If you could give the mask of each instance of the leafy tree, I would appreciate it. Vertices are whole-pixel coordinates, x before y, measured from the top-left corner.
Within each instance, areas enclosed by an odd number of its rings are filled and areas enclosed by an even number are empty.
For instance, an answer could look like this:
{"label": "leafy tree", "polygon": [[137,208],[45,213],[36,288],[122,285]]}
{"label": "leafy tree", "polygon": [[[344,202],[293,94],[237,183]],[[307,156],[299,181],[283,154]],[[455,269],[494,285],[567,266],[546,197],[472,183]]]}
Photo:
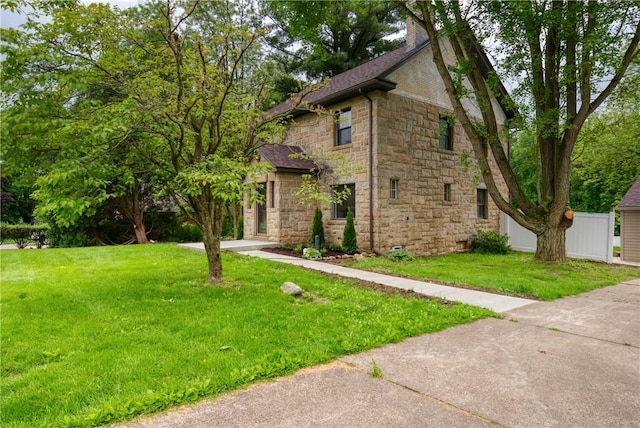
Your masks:
{"label": "leafy tree", "polygon": [[640,174],[640,57],[636,56],[634,62],[630,67],[628,77],[612,96],[604,112],[589,119],[586,123],[580,135],[574,157],[571,181],[571,203],[577,210],[592,212],[607,212],[618,203]]}
{"label": "leafy tree", "polygon": [[343,235],[342,246],[343,251],[349,254],[354,254],[357,250],[357,237],[354,224],[353,213],[350,206],[347,211],[347,216]]}
{"label": "leafy tree", "polygon": [[[310,79],[333,76],[368,61],[372,58],[401,46],[404,41],[397,39],[393,40],[386,37],[398,32],[404,22],[392,2],[376,0],[320,1],[287,1],[271,0],[266,2],[267,15],[274,21],[275,30],[269,39],[271,44],[281,56],[290,61],[288,70],[295,73],[304,73]],[[288,89],[296,89],[290,80]]]}
{"label": "leafy tree", "polygon": [[[258,198],[255,186],[247,177],[266,172],[265,165],[252,165],[258,145],[281,139],[283,128],[278,117],[265,115],[260,108],[271,90],[270,68],[261,59],[260,37],[264,34],[259,15],[253,10],[251,2],[220,2],[203,4],[198,1],[179,3],[169,0],[144,5],[137,9],[122,11],[98,4],[80,5],[55,9],[51,24],[32,23],[30,31],[14,32],[14,46],[39,47],[37,56],[16,56],[16,70],[40,82],[26,89],[13,79],[17,116],[30,106],[27,94],[38,94],[37,108],[49,119],[52,107],[63,116],[63,121],[39,121],[38,132],[55,134],[44,142],[93,141],[86,154],[83,145],[65,144],[66,153],[54,170],[63,175],[65,162],[70,162],[70,172],[79,175],[78,163],[92,164],[92,168],[82,185],[98,184],[89,196],[98,200],[104,198],[114,176],[107,163],[100,164],[104,152],[126,146],[142,160],[150,182],[170,197],[202,231],[209,267],[209,283],[222,282],[220,243],[223,219],[228,205],[239,202],[248,193],[252,199]],[[67,208],[72,212],[82,212],[83,206],[74,200]],[[55,176],[47,174],[42,187],[54,186]],[[100,89],[101,96],[90,96],[91,84]],[[27,126],[25,133],[34,140],[41,138]],[[74,149],[81,152],[82,156],[72,156]],[[46,103],[47,97],[55,98],[51,104]],[[44,96],[42,88],[50,89]]]}
{"label": "leafy tree", "polygon": [[[476,159],[489,192],[496,205],[520,224],[537,235],[536,258],[550,262],[563,262],[565,258],[565,231],[573,223],[568,214],[571,161],[578,136],[586,120],[612,93],[618,84],[623,81],[628,67],[637,55],[640,38],[640,14],[637,2],[631,1],[610,2],[534,1],[467,2],[463,7],[459,2],[417,1],[402,7],[425,29],[431,40],[433,58],[459,121],[471,141]],[[482,72],[485,67],[477,46],[485,42],[485,48],[490,48],[489,39],[500,59],[500,69],[513,78],[522,77],[514,93],[516,100],[524,100],[518,107],[524,119],[529,119],[535,134],[535,151],[539,158],[541,183],[539,197],[536,202],[528,197],[512,168],[502,142],[505,138],[491,106],[492,94],[499,93],[497,73],[489,69],[488,79]],[[447,64],[442,53],[442,39],[437,36],[442,29],[451,43],[457,64]],[[479,125],[464,107],[462,98],[467,98],[481,109],[482,117]],[[506,183],[515,206],[501,194],[496,183],[499,174]],[[494,172],[489,163],[490,156],[498,163],[499,172]],[[466,81],[469,86],[457,84]]]}
{"label": "leafy tree", "polygon": [[[148,173],[128,139],[107,126],[103,110],[104,105],[122,100],[124,96],[118,90],[105,85],[103,80],[82,63],[94,64],[107,47],[115,44],[113,27],[104,23],[115,16],[105,5],[97,5],[84,9],[71,2],[59,2],[59,7],[51,11],[55,23],[43,23],[35,19],[30,19],[22,30],[8,30],[4,32],[3,91],[13,96],[3,105],[2,118],[4,147],[2,155],[11,174],[32,177],[35,188],[33,196],[38,202],[36,214],[52,223],[52,244],[77,245],[100,241],[94,229],[100,221],[96,215],[109,199],[117,201],[118,210],[111,213],[105,220],[121,215],[128,219],[139,244],[148,242],[143,216],[154,202],[150,197],[149,186],[142,183],[148,180]],[[92,33],[103,44],[92,46],[85,33]],[[88,240],[86,234],[95,235]],[[42,5],[53,6],[56,2]]]}

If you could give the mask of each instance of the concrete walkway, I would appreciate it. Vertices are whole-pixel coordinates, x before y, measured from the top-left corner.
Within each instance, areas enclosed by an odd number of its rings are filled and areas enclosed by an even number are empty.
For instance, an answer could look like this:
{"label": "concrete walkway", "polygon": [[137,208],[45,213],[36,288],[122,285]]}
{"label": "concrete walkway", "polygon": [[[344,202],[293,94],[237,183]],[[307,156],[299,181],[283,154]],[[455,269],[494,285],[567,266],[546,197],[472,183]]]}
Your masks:
{"label": "concrete walkway", "polygon": [[[640,280],[632,281],[551,302],[539,302],[506,312],[504,319],[487,319],[410,339],[360,354],[340,358],[331,364],[302,370],[295,374],[195,405],[172,410],[163,415],[149,416],[125,425],[134,428],[275,427],[292,428],[311,427],[640,427]],[[382,379],[370,376],[373,360],[382,372]]]}
{"label": "concrete walkway", "polygon": [[337,275],[347,278],[358,279],[392,287],[408,290],[412,290],[417,293],[486,308],[502,313],[520,307],[534,303],[534,300],[520,298],[443,285],[382,274],[350,268],[334,264],[281,255],[257,250],[240,252],[243,254],[285,263],[325,273]]}
{"label": "concrete walkway", "polygon": [[[502,313],[520,307],[534,303],[534,300],[519,298],[455,287],[381,274],[345,267],[339,265],[266,252],[258,249],[278,246],[277,243],[258,241],[222,241],[221,246],[224,250],[238,252],[242,254],[289,264],[325,273],[337,275],[347,278],[358,279],[383,285],[413,291],[417,293],[486,308]],[[201,243],[194,243],[190,244],[179,244],[183,247],[203,251],[205,246]]]}

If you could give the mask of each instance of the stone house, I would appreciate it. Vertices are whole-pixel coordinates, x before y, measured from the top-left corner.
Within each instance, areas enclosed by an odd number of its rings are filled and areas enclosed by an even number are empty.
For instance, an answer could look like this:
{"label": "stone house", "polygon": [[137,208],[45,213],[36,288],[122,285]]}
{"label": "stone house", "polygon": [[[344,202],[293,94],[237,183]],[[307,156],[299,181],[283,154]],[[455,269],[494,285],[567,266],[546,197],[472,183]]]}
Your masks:
{"label": "stone house", "polygon": [[640,177],[639,177],[624,196],[616,208],[620,211],[620,223],[621,251],[620,255],[622,261],[640,263]]}
{"label": "stone house", "polygon": [[[353,210],[359,250],[385,253],[395,247],[403,247],[415,255],[439,254],[467,249],[471,237],[477,229],[499,230],[499,211],[492,201],[476,170],[467,164],[474,151],[461,126],[452,120],[453,110],[431,56],[431,46],[426,36],[415,37],[415,28],[408,28],[407,45],[333,77],[328,84],[305,98],[310,104],[323,106],[334,114],[319,114],[301,110],[292,112],[293,118],[282,146],[269,146],[261,148],[259,158],[273,165],[273,171],[261,179],[266,205],[244,203],[244,238],[276,241],[282,244],[305,245],[309,242],[315,204],[301,204],[295,193],[301,182],[301,175],[319,167],[309,160],[288,156],[302,152],[319,161],[323,170],[334,168],[334,161],[326,160],[327,155],[341,155],[356,171],[349,176],[337,177],[329,184],[350,189],[351,195],[344,203],[321,206],[327,243],[341,243],[348,206]],[[499,99],[507,93],[502,91],[493,107],[502,124],[515,113],[503,106]],[[286,102],[272,110],[279,114],[291,108]],[[453,53],[449,47],[447,60],[453,65]],[[486,73],[493,68],[486,59]],[[481,117],[477,107],[473,116]],[[506,184],[500,185],[506,195]]]}

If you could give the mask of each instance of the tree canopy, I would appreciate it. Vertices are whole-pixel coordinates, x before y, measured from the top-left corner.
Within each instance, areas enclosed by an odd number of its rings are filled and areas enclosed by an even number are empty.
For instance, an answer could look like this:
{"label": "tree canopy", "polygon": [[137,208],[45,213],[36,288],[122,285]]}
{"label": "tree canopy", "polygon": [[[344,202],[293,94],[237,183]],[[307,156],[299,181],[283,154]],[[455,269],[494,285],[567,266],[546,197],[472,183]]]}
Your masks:
{"label": "tree canopy", "polygon": [[[279,117],[265,115],[261,107],[270,95],[273,65],[263,58],[260,41],[265,32],[252,2],[227,1],[204,5],[198,0],[183,3],[168,0],[150,3],[123,11],[101,4],[69,4],[54,9],[50,23],[30,21],[25,28],[4,33],[3,90],[9,95],[3,110],[3,156],[8,165],[50,165],[43,172],[36,195],[45,208],[52,203],[54,211],[66,210],[80,214],[108,196],[108,191],[119,186],[135,189],[135,172],[145,171],[145,182],[172,199],[198,226],[202,232],[209,263],[209,282],[221,282],[220,236],[226,205],[242,200],[245,194],[256,195],[255,186],[247,177],[264,172],[264,165],[254,165],[255,152],[261,144],[280,141],[283,130]],[[58,185],[68,194],[61,197]]]}
{"label": "tree canopy", "polygon": [[269,38],[269,43],[288,64],[288,71],[297,74],[301,73],[312,79],[334,76],[402,45],[403,39],[390,37],[401,29],[403,23],[402,18],[393,2],[377,0],[317,1],[290,1],[270,0],[265,3],[267,14],[274,24],[274,30]]}

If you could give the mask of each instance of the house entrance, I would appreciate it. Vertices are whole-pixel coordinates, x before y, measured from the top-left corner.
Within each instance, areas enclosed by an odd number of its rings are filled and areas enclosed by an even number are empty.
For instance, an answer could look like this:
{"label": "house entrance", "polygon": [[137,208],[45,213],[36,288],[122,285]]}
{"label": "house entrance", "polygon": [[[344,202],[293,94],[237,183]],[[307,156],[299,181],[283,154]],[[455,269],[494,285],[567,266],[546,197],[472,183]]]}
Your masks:
{"label": "house entrance", "polygon": [[266,198],[267,194],[266,185],[264,185],[259,188],[259,192],[261,196],[262,203],[257,203],[256,216],[257,229],[257,233],[263,234],[267,234],[267,213]]}

